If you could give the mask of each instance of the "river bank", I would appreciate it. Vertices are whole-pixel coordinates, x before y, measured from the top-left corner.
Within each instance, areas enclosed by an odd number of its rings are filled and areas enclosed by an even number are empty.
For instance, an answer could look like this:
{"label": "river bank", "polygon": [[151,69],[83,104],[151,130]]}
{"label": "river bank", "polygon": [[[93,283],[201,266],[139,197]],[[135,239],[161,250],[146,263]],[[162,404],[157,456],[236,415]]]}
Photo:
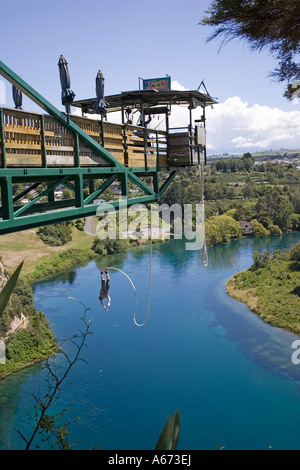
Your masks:
{"label": "river bank", "polygon": [[300,334],[300,321],[299,317],[300,311],[299,293],[300,275],[299,262],[296,262],[291,259],[291,249],[286,250],[278,250],[271,254],[266,251],[265,260],[263,254],[259,255],[260,257],[251,267],[244,271],[235,274],[226,282],[226,288],[228,295],[246,304],[250,310],[267,323],[271,325],[285,330],[298,335]]}
{"label": "river bank", "polygon": [[87,255],[92,256],[91,246],[95,236],[88,235],[74,227],[72,231],[72,241],[62,246],[53,246],[47,245],[41,240],[37,234],[37,229],[33,229],[6,235],[1,235],[1,242],[0,255],[4,264],[10,273],[24,260],[21,276],[24,277],[33,273],[37,266],[41,265],[46,262],[56,258],[60,253],[75,249],[83,252]]}
{"label": "river bank", "polygon": [[[1,241],[0,256],[4,265],[9,272],[13,272],[22,261],[24,262],[20,277],[31,283],[47,278],[60,272],[75,268],[81,264],[102,257],[93,248],[93,244],[96,238],[94,233],[87,233],[78,229],[73,226],[72,233],[72,240],[61,246],[51,246],[44,243],[37,234],[38,229],[34,229],[1,236]],[[147,240],[132,240],[127,244],[126,249],[137,244],[143,245],[150,242]],[[162,239],[157,238],[153,240],[153,243],[160,243],[167,236],[168,232],[162,232]]]}

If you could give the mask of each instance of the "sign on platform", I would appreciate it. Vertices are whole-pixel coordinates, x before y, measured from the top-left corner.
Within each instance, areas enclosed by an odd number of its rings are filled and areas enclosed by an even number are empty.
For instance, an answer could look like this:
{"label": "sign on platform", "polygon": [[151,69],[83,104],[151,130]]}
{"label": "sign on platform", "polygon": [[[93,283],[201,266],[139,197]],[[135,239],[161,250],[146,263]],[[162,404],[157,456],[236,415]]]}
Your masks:
{"label": "sign on platform", "polygon": [[158,91],[170,91],[171,89],[171,78],[172,77],[168,76],[163,78],[143,79],[143,89],[146,90],[154,89]]}

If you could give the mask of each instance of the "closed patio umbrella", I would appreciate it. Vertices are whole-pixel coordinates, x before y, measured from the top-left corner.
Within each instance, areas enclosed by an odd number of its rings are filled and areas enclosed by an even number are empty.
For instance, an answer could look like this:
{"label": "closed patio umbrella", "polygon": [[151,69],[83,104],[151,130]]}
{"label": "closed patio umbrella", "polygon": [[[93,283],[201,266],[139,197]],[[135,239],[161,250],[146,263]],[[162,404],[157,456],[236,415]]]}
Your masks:
{"label": "closed patio umbrella", "polygon": [[62,103],[66,108],[68,115],[69,113],[70,107],[76,95],[75,94],[70,88],[71,84],[70,83],[70,76],[67,62],[63,55],[61,55],[58,64],[60,76],[61,86],[62,91],[61,93],[61,97]]}
{"label": "closed patio umbrella", "polygon": [[21,90],[20,90],[13,85],[12,86],[12,93],[15,106],[15,109],[19,109],[22,110],[22,94]]}
{"label": "closed patio umbrella", "polygon": [[97,111],[99,111],[103,115],[105,111],[108,105],[109,105],[104,98],[104,80],[105,80],[101,71],[102,70],[99,70],[96,77],[96,101],[93,105],[93,108]]}

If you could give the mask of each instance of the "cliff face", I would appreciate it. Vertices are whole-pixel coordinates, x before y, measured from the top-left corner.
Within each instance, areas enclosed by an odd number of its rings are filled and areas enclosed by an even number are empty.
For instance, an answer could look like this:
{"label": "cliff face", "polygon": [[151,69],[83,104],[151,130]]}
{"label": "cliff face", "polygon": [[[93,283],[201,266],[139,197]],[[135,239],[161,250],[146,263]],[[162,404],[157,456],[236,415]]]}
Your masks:
{"label": "cliff face", "polygon": [[0,293],[6,283],[8,279],[8,275],[4,266],[1,260],[0,258]]}

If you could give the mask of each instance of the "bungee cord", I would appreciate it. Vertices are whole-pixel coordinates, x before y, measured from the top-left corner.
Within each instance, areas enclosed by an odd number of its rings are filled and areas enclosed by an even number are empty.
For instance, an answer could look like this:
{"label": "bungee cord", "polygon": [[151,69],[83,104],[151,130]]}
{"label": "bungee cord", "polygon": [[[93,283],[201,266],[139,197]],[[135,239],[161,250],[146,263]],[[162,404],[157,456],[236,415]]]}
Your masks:
{"label": "bungee cord", "polygon": [[203,241],[202,256],[202,260],[204,267],[208,267],[208,255],[206,242],[205,225],[205,219],[204,198],[204,173],[203,164],[199,164],[199,175],[201,192],[201,196],[202,214],[202,227]]}
{"label": "bungee cord", "polygon": [[115,270],[123,274],[130,282],[132,286],[134,292],[135,298],[135,303],[133,315],[133,320],[136,326],[141,327],[145,325],[148,319],[149,315],[150,308],[151,290],[152,268],[152,235],[151,233],[150,244],[150,258],[149,279],[148,300],[148,301],[146,317],[143,323],[139,324],[136,319],[137,299],[137,295],[135,286],[131,278],[125,272],[118,268],[114,267],[110,267],[107,269],[111,270]]}
{"label": "bungee cord", "polygon": [[[132,280],[129,275],[120,269],[113,266],[107,268],[110,270],[114,270],[119,272],[125,276],[129,281],[133,289],[135,298],[135,302],[133,314],[133,320],[136,326],[141,327],[145,325],[148,320],[150,308],[151,291],[152,271],[152,230],[150,227],[150,257],[149,276],[148,299],[147,310],[145,319],[143,323],[138,323],[136,319],[137,301],[137,295],[136,288]],[[208,255],[206,242],[205,227],[205,221],[204,198],[204,175],[203,164],[199,164],[199,176],[201,192],[202,221],[203,246],[202,249],[202,260],[204,267],[208,267]]]}

